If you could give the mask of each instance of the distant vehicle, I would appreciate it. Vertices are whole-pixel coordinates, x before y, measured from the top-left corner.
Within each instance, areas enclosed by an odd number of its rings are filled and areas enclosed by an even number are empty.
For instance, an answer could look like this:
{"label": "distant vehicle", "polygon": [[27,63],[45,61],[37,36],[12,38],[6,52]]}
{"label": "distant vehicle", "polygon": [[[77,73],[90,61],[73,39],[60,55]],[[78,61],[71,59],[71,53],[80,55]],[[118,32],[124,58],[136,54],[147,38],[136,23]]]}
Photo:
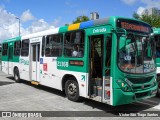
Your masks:
{"label": "distant vehicle", "polygon": [[157,89],[156,75],[155,50],[154,37],[150,35],[153,34],[152,27],[148,24],[139,20],[120,17],[111,17],[107,18],[89,21],[70,25],[41,32],[4,40],[2,46],[2,69],[5,73],[13,75],[15,80],[18,82],[22,79],[29,81],[33,84],[37,85],[39,84],[63,91],[64,90],[69,100],[77,101],[82,97],[87,98],[108,104],[114,106],[131,103],[140,100],[152,97],[156,95]]}
{"label": "distant vehicle", "polygon": [[157,79],[158,85],[157,96],[159,96],[160,98],[160,28],[154,28],[154,32],[156,45],[156,59],[157,73]]}

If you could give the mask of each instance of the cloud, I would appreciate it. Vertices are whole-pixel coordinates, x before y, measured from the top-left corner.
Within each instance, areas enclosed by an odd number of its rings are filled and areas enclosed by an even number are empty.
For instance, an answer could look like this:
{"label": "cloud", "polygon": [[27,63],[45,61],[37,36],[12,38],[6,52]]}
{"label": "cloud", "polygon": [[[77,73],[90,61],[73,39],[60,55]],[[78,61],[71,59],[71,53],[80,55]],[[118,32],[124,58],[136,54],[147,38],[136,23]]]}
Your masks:
{"label": "cloud", "polygon": [[40,20],[33,22],[31,26],[27,28],[27,32],[28,31],[32,33],[33,33],[45,30],[50,29],[55,27],[53,26],[52,26],[46,22],[45,23],[44,19],[40,19]]}
{"label": "cloud", "polygon": [[[0,43],[5,39],[11,38],[15,37],[19,35],[19,24],[16,18],[16,15],[13,14],[7,11],[4,7],[0,6]],[[55,19],[52,24],[48,23],[43,19],[36,19],[29,10],[27,10],[23,12],[21,16],[21,21],[22,19],[24,23],[25,22],[28,21],[33,20],[31,24],[31,25],[26,28],[24,28],[22,24],[23,24],[22,21],[20,27],[21,35],[24,35],[37,32],[53,28],[55,27],[53,26],[59,24],[60,18],[59,19]]]}
{"label": "cloud", "polygon": [[[0,42],[4,39],[11,37],[15,35],[18,35],[18,32],[16,33],[17,30],[15,29],[19,28],[15,26],[17,25],[18,27],[18,24],[14,14],[10,13],[9,12],[5,10],[5,8],[0,6],[0,30],[1,28],[0,33]],[[13,27],[15,27],[15,28],[13,31]]]}
{"label": "cloud", "polygon": [[23,12],[21,16],[22,17],[20,17],[22,22],[26,22],[34,19],[34,17],[30,11],[31,10],[27,10]]}
{"label": "cloud", "polygon": [[140,16],[141,15],[144,9],[151,8],[153,7],[160,8],[160,0],[120,0],[123,2],[128,5],[141,4],[143,4],[143,6],[138,7],[137,12]]}
{"label": "cloud", "polygon": [[132,5],[138,1],[136,0],[120,0],[123,2],[128,5]]}
{"label": "cloud", "polygon": [[63,17],[59,17],[55,19],[54,18],[53,25],[54,26],[59,26],[60,22],[62,18]]}
{"label": "cloud", "polygon": [[145,9],[144,7],[139,7],[137,10],[137,14],[140,15],[142,14]]}
{"label": "cloud", "polygon": [[146,8],[157,7],[155,8],[160,8],[160,0],[141,0],[142,3],[144,3]]}
{"label": "cloud", "polygon": [[150,8],[154,7],[159,8],[160,8],[160,0],[142,0],[140,1],[144,4],[143,8],[141,5],[137,10],[137,14],[141,15],[144,10]]}

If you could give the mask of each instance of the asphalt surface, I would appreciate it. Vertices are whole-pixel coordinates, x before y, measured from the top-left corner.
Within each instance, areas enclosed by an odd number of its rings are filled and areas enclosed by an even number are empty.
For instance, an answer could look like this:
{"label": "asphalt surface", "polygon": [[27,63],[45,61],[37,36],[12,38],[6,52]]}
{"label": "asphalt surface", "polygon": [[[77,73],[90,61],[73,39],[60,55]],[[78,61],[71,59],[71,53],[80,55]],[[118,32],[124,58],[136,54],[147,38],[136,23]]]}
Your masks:
{"label": "asphalt surface", "polygon": [[[39,117],[34,119],[42,119],[41,116],[45,119],[53,119],[47,117],[56,117],[56,119],[83,119],[82,117],[88,117],[84,119],[106,119],[105,117],[109,117],[111,119],[122,119],[121,115],[124,117],[123,120],[129,118],[127,117],[134,119],[141,119],[140,116],[141,116],[146,119],[150,119],[150,117],[153,119],[158,119],[157,114],[160,118],[160,98],[155,97],[145,100],[126,105],[115,107],[91,100],[87,99],[83,99],[82,101],[78,102],[73,102],[67,99],[64,93],[60,91],[50,88],[43,86],[35,86],[30,84],[30,82],[23,81],[22,83],[16,83],[11,76],[9,76],[5,74],[0,71],[0,119],[6,119],[6,112],[7,112],[11,113],[15,120],[16,119],[22,119],[22,117],[27,117],[29,116],[31,120],[34,117]],[[36,114],[31,114],[34,113]],[[130,117],[133,116],[135,117]]]}

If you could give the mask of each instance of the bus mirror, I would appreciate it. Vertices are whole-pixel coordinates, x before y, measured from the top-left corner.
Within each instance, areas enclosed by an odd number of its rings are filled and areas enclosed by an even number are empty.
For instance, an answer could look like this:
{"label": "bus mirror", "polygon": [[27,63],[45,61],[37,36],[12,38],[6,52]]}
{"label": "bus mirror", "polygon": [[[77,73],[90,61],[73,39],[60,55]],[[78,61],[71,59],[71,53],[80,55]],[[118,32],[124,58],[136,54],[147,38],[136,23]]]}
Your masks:
{"label": "bus mirror", "polygon": [[123,49],[121,48],[125,47],[126,43],[126,37],[122,36],[124,37],[120,37],[119,45],[119,49]]}

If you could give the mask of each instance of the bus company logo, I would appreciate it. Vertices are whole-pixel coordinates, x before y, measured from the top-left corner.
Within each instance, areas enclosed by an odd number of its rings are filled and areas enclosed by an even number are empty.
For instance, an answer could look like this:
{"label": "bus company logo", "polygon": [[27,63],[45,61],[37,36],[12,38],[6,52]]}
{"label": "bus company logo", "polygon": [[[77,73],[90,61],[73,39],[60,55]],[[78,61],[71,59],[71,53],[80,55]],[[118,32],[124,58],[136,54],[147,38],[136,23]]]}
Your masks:
{"label": "bus company logo", "polygon": [[29,65],[29,61],[28,60],[20,59],[20,64]]}
{"label": "bus company logo", "polygon": [[93,29],[93,33],[99,33],[106,32],[106,28],[101,28],[97,29]]}
{"label": "bus company logo", "polygon": [[2,112],[2,117],[12,117],[11,114],[11,112]]}
{"label": "bus company logo", "polygon": [[36,112],[35,113],[31,112],[2,112],[2,118],[12,118],[10,117],[15,118],[25,118],[23,117],[27,118],[26,117],[30,118],[33,117],[31,118],[36,117],[42,117],[42,113]]}

